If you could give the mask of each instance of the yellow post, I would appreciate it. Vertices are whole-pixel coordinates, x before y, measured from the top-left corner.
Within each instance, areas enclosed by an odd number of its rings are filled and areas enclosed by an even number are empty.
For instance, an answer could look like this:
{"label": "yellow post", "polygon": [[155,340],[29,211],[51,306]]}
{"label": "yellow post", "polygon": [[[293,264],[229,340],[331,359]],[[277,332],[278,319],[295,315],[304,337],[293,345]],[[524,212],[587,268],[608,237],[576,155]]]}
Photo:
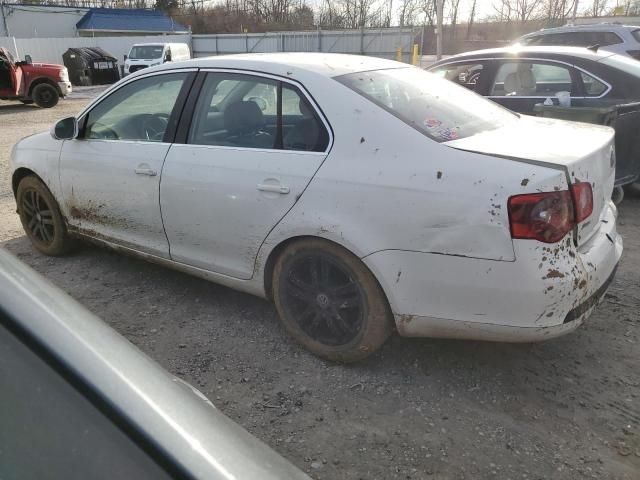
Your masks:
{"label": "yellow post", "polygon": [[419,56],[418,54],[419,50],[419,46],[418,44],[414,44],[413,47],[412,60],[412,64],[415,66],[419,65],[418,64],[418,60]]}
{"label": "yellow post", "polygon": [[402,62],[402,47],[397,47],[396,50],[396,59],[398,62]]}

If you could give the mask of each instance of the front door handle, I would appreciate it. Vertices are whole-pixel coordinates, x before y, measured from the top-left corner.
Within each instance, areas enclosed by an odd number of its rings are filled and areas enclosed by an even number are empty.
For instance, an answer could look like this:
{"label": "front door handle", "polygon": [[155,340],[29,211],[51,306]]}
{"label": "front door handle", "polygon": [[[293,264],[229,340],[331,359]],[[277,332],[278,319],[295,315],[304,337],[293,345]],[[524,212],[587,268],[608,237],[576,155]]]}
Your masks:
{"label": "front door handle", "polygon": [[135,173],[139,175],[156,176],[158,172],[150,168],[146,168],[140,167],[135,169]]}
{"label": "front door handle", "polygon": [[290,188],[285,186],[279,185],[263,184],[259,184],[258,183],[257,188],[259,191],[279,193],[280,194],[286,194],[290,193]]}

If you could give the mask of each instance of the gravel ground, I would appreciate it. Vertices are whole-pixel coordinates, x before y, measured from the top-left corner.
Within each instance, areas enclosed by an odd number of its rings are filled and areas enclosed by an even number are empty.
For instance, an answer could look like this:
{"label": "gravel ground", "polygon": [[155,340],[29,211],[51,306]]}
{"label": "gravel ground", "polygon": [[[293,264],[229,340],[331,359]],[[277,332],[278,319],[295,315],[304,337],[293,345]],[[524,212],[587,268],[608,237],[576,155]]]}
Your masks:
{"label": "gravel ground", "polygon": [[620,209],[620,228],[626,248],[616,279],[605,300],[585,326],[569,336],[539,344],[517,345],[393,337],[378,353],[359,365],[339,366],[317,359],[290,341],[279,324],[273,306],[265,301],[160,267],[89,246],[65,258],[47,258],[34,251],[22,232],[8,188],[7,160],[11,145],[24,135],[47,128],[56,119],[78,112],[85,100],[66,100],[51,111],[0,101],[0,243],[90,309],[175,375],[187,380],[207,395],[222,411],[316,479],[583,479],[640,479],[640,198],[627,198]]}

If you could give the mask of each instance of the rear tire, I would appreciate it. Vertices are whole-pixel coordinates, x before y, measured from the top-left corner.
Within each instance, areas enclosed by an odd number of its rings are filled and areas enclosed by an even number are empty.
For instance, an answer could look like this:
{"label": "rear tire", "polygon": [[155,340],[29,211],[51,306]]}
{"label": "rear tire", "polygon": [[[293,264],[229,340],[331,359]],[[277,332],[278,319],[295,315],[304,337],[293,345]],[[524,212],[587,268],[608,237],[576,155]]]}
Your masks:
{"label": "rear tire", "polygon": [[32,92],[32,97],[36,104],[37,105],[42,108],[51,108],[58,104],[59,98],[59,94],[56,88],[48,83],[42,83],[35,86]]}
{"label": "rear tire", "polygon": [[69,237],[66,226],[57,202],[42,181],[34,176],[27,176],[21,180],[18,186],[16,198],[20,220],[27,235],[36,249],[48,256],[58,256],[69,252],[74,246],[73,240]]}
{"label": "rear tire", "polygon": [[624,192],[625,194],[623,187],[619,186],[615,186],[613,190],[612,195],[612,200],[615,205],[619,205],[623,201],[624,197]]}
{"label": "rear tire", "polygon": [[626,193],[630,194],[634,196],[640,196],[640,181],[637,181],[632,183],[625,186]]}
{"label": "rear tire", "polygon": [[310,239],[297,242],[287,247],[277,259],[273,273],[273,293],[275,304],[284,327],[293,338],[316,355],[332,361],[348,363],[364,359],[382,346],[394,329],[394,319],[383,291],[373,275],[359,258],[333,243],[320,239]]}

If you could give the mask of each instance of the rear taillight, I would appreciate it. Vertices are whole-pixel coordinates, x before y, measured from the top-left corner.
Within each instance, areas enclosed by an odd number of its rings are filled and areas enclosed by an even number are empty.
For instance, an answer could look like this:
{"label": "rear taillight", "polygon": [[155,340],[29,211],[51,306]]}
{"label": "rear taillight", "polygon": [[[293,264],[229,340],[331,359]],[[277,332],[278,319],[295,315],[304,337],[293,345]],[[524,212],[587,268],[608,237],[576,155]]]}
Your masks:
{"label": "rear taillight", "polygon": [[637,60],[640,60],[640,50],[634,50],[630,51],[627,51],[627,54],[631,56],[633,58]]}
{"label": "rear taillight", "polygon": [[587,182],[580,182],[570,186],[570,190],[517,195],[509,198],[508,207],[511,235],[515,239],[532,239],[547,243],[556,243],[566,236],[575,226],[590,216],[593,211],[593,194],[591,185]]}
{"label": "rear taillight", "polygon": [[512,239],[534,239],[546,243],[556,243],[566,236],[574,227],[574,213],[572,197],[570,191],[557,191],[518,195],[510,197],[508,201],[508,209]]}
{"label": "rear taillight", "polygon": [[578,225],[580,223],[591,215],[593,211],[593,194],[591,184],[587,182],[582,182],[571,185],[570,189],[573,197],[575,213],[575,221]]}

